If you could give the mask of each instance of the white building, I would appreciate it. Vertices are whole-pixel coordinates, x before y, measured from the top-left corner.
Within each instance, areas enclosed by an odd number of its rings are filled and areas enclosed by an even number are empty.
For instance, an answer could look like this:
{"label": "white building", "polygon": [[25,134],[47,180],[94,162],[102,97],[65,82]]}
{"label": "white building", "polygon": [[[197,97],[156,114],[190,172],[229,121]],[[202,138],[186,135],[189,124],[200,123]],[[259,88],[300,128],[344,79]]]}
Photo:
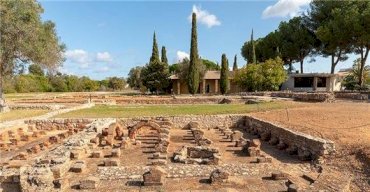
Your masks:
{"label": "white building", "polygon": [[288,77],[287,81],[282,85],[281,90],[299,91],[306,92],[325,92],[340,91],[341,89],[341,83],[346,74],[339,73],[341,74],[319,73],[297,73],[295,74],[289,74]]}

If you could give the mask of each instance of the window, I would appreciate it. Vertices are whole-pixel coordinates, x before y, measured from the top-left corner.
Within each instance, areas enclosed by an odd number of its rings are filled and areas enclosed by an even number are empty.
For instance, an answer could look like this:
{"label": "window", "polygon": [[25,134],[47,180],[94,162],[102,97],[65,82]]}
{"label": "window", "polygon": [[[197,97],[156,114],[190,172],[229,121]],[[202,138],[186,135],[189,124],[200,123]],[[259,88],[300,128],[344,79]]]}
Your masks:
{"label": "window", "polygon": [[294,80],[294,86],[295,88],[300,87],[313,87],[313,79],[315,78],[311,77],[295,77]]}
{"label": "window", "polygon": [[317,87],[326,87],[326,77],[318,77],[317,80]]}

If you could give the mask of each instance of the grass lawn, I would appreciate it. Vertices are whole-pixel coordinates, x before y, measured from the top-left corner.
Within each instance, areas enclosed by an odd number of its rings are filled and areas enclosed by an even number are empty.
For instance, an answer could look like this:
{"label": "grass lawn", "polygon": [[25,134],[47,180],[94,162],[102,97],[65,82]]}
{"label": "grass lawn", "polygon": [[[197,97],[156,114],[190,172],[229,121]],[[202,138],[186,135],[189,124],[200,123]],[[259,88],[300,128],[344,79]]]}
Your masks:
{"label": "grass lawn", "polygon": [[229,114],[240,114],[258,111],[264,111],[266,110],[283,108],[287,106],[287,104],[282,102],[268,102],[270,103],[252,104],[206,104],[184,105],[139,105],[117,106],[109,106],[99,105],[92,108],[79,110],[74,111],[56,116],[60,118],[110,118],[138,117],[147,116],[166,116],[189,115],[196,115]]}
{"label": "grass lawn", "polygon": [[32,117],[42,115],[48,113],[46,112],[50,112],[47,110],[11,110],[10,112],[2,113],[0,113],[0,122],[14,120],[19,119]]}

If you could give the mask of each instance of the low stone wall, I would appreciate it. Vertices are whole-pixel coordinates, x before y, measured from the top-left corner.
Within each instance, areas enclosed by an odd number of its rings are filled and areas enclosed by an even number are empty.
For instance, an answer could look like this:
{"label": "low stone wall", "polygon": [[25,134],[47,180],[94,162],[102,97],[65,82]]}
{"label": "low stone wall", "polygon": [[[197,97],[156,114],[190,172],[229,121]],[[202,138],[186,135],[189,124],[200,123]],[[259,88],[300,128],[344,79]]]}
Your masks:
{"label": "low stone wall", "polygon": [[92,123],[93,120],[89,119],[56,119],[52,120],[50,119],[46,119],[44,120],[27,120],[26,119],[25,124],[29,124],[27,125],[32,126],[38,130],[67,130],[71,128],[82,128],[86,127],[87,124]]}
{"label": "low stone wall", "polygon": [[173,97],[153,98],[148,97],[142,98],[136,98],[132,97],[134,98],[122,98],[124,99],[118,98],[116,100],[116,104],[120,105],[127,104],[216,104],[220,103],[224,98],[228,99],[233,103],[243,103],[246,101],[245,100],[241,98],[221,97],[183,97],[185,98],[179,97]]}
{"label": "low stone wall", "polygon": [[270,94],[272,95],[270,96],[275,97],[292,98],[295,100],[299,101],[318,102],[330,102],[334,101],[334,94],[332,93],[305,93],[287,92],[275,92]]}
{"label": "low stone wall", "polygon": [[250,116],[246,116],[246,127],[247,131],[260,136],[262,140],[269,141],[270,144],[275,145],[285,150],[290,153],[296,153],[305,160],[316,159],[321,156],[332,154],[335,150],[334,143],[331,141],[311,136],[303,133],[297,132],[291,130],[275,124]]}
{"label": "low stone wall", "polygon": [[370,92],[335,92],[335,94],[334,92],[335,98],[351,99],[356,100],[370,100]]}
{"label": "low stone wall", "polygon": [[158,117],[152,118],[154,117],[132,118],[122,118],[121,120],[124,127],[127,127],[132,126],[138,123],[143,120],[150,120],[148,119],[161,120],[166,119],[172,122],[174,128],[183,128],[187,126],[188,126],[189,122],[196,121],[199,123],[199,128],[203,129],[204,128],[208,129],[209,128],[214,128],[218,126],[238,127],[240,124],[244,124],[245,115],[242,115],[237,114],[233,115],[196,115],[180,116]]}
{"label": "low stone wall", "polygon": [[55,110],[64,109],[67,107],[63,105],[37,105],[21,104],[12,104],[14,105],[9,105],[9,108],[12,110]]}

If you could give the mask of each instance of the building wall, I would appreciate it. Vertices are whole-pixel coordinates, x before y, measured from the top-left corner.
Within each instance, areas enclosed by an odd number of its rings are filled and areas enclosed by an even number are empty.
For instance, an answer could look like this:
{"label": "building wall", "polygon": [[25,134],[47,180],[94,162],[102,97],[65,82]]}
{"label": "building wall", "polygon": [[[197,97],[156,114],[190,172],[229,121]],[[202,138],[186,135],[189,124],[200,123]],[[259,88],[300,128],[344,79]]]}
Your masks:
{"label": "building wall", "polygon": [[[316,92],[335,91],[339,91],[341,88],[341,81],[340,77],[327,77],[326,82],[326,87],[317,87]],[[314,91],[313,87],[294,87],[294,77],[290,76],[289,76],[287,80],[287,81],[282,84],[281,90],[285,90],[306,92],[310,92]]]}
{"label": "building wall", "polygon": [[[209,85],[209,94],[215,94],[215,87],[216,89],[215,84],[215,80],[210,79],[206,80],[206,84],[205,82],[206,88],[206,92],[207,90],[207,85]],[[207,92],[206,93],[207,95]]]}
{"label": "building wall", "polygon": [[[216,79],[207,79],[205,82],[205,94],[218,94],[220,93],[219,80],[217,85],[218,89],[216,93]],[[235,93],[240,92],[239,86],[234,82],[232,81],[230,81],[228,94],[229,93]],[[189,94],[188,88],[186,83],[180,81],[180,94]],[[177,83],[179,80],[172,80],[173,92],[174,94],[178,94],[178,90]],[[199,87],[198,93],[202,94],[203,93],[202,91],[203,87],[202,82],[201,80]],[[209,85],[209,93],[207,93],[207,85]]]}

